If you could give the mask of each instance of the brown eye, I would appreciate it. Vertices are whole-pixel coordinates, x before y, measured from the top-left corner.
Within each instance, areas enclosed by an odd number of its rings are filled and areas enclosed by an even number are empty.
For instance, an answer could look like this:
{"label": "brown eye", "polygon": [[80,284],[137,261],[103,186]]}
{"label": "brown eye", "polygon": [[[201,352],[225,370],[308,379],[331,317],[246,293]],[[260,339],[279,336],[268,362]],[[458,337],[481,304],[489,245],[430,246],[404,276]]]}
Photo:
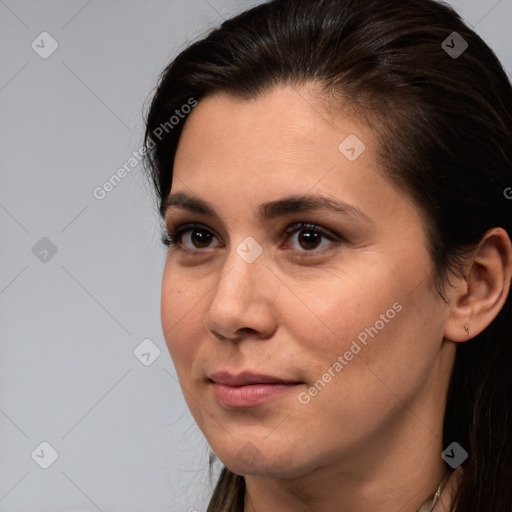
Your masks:
{"label": "brown eye", "polygon": [[211,242],[213,235],[207,230],[203,228],[196,228],[192,230],[189,230],[191,234],[190,239],[196,248],[203,248],[207,247]]}
{"label": "brown eye", "polygon": [[200,251],[200,250],[208,248],[216,237],[210,230],[200,225],[190,224],[186,224],[176,228],[175,232],[167,236],[164,243],[174,246],[179,249],[187,250],[193,252],[196,250]]}
{"label": "brown eye", "polygon": [[[311,252],[320,252],[322,249],[334,244],[339,243],[344,239],[328,231],[321,227],[314,224],[301,223],[297,223],[288,228],[285,233],[292,239],[296,238],[296,243],[291,245],[295,251],[304,253]],[[296,237],[293,235],[297,233]],[[322,244],[323,241],[327,242]]]}
{"label": "brown eye", "polygon": [[301,246],[305,249],[316,249],[321,241],[322,235],[314,230],[308,229],[304,229],[299,232],[298,241]]}

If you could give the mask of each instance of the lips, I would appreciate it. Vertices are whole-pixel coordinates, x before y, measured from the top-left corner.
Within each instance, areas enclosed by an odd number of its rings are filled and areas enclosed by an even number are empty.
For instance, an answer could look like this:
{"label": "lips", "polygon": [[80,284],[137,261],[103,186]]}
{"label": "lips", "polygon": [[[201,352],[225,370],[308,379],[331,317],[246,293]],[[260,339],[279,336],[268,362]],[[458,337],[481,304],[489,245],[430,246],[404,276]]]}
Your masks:
{"label": "lips", "polygon": [[273,376],[255,373],[248,371],[235,375],[225,371],[219,371],[211,374],[209,377],[215,397],[222,406],[229,409],[254,407],[284,395],[302,383]]}
{"label": "lips", "polygon": [[217,371],[210,374],[209,379],[216,383],[231,386],[243,386],[255,384],[298,384],[298,382],[267,375],[247,371],[234,375],[226,371]]}

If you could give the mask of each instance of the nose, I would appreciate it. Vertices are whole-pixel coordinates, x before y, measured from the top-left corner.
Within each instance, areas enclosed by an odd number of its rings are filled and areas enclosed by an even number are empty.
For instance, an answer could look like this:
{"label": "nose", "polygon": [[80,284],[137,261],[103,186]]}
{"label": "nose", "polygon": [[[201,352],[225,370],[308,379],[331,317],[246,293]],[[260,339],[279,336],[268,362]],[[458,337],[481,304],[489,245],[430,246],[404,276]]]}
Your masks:
{"label": "nose", "polygon": [[276,305],[273,298],[277,290],[278,280],[268,268],[263,253],[254,261],[249,263],[242,258],[234,247],[222,267],[221,273],[215,286],[212,291],[212,297],[206,311],[204,323],[207,330],[211,335],[220,340],[239,341],[247,337],[256,338],[269,338],[276,329]]}

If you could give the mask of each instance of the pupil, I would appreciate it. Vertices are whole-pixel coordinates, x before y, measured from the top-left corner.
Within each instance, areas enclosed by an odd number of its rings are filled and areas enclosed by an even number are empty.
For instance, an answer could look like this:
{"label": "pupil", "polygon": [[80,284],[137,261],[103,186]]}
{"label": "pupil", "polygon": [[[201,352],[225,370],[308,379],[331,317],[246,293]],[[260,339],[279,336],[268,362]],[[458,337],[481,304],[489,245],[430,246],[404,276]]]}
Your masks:
{"label": "pupil", "polygon": [[[304,241],[306,245],[308,244],[316,246],[321,236],[319,233],[309,230],[310,231],[304,230],[299,235],[299,242]],[[316,248],[314,247],[304,247],[307,248]]]}
{"label": "pupil", "polygon": [[197,229],[192,232],[192,236],[193,240],[198,242],[198,244],[193,244],[198,247],[202,247],[206,246],[210,243],[211,239],[211,234],[201,229]]}

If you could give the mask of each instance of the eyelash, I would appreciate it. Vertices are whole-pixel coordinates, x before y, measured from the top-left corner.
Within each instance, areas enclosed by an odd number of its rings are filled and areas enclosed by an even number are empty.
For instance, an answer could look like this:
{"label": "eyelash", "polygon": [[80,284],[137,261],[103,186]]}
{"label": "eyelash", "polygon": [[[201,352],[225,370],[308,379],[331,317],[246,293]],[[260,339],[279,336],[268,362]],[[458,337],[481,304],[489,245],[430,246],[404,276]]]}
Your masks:
{"label": "eyelash", "polygon": [[[170,233],[164,228],[161,240],[164,245],[170,248],[171,246],[178,250],[183,250],[190,254],[204,253],[209,248],[193,250],[185,248],[179,240],[185,232],[197,229],[205,230],[211,233],[215,236],[210,230],[203,225],[194,223],[187,223],[177,227],[173,233]],[[322,237],[327,239],[334,244],[338,244],[343,243],[344,239],[317,225],[310,223],[298,222],[288,227],[284,232],[288,237],[295,232],[308,230],[318,232]],[[325,252],[326,248],[319,249],[296,251],[300,253],[316,255]]]}

